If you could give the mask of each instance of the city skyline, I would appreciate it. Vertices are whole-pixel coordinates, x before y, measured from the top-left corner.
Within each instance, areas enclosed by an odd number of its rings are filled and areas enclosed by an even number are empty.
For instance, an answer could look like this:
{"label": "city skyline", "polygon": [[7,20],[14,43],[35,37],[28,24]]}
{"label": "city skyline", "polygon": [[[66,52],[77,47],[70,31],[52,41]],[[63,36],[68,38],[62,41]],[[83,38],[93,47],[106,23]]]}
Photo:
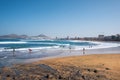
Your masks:
{"label": "city skyline", "polygon": [[0,35],[11,34],[18,34],[35,35],[44,34],[53,37],[57,37],[55,36],[62,37],[70,36],[72,37],[76,36],[85,37],[89,37],[96,36],[100,34],[106,35],[119,34],[120,26],[120,22],[119,24],[120,18],[120,1],[118,0],[10,0],[0,0]]}

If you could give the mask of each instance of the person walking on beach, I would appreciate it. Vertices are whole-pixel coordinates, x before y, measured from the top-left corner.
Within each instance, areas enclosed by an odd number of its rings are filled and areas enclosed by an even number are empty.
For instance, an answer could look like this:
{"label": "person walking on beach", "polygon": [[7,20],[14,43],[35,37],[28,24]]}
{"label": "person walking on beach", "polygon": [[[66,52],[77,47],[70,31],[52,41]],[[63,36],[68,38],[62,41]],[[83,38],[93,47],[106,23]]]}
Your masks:
{"label": "person walking on beach", "polygon": [[85,54],[85,48],[83,48],[83,54]]}
{"label": "person walking on beach", "polygon": [[15,48],[13,48],[13,58],[15,55]]}

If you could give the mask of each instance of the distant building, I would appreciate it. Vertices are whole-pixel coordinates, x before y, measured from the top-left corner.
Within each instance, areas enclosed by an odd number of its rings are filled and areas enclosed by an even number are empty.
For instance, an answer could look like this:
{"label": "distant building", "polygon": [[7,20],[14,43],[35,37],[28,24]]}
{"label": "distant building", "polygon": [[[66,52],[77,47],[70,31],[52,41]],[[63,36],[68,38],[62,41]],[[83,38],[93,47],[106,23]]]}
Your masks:
{"label": "distant building", "polygon": [[58,39],[58,37],[54,38],[57,39]]}
{"label": "distant building", "polygon": [[120,38],[120,34],[116,34],[116,37]]}
{"label": "distant building", "polygon": [[69,40],[70,39],[68,35],[66,39]]}
{"label": "distant building", "polygon": [[120,34],[116,34],[116,37],[117,41],[120,41]]}
{"label": "distant building", "polygon": [[104,35],[98,35],[98,39],[104,39]]}
{"label": "distant building", "polygon": [[111,41],[112,40],[112,36],[105,36],[104,39],[106,41]]}

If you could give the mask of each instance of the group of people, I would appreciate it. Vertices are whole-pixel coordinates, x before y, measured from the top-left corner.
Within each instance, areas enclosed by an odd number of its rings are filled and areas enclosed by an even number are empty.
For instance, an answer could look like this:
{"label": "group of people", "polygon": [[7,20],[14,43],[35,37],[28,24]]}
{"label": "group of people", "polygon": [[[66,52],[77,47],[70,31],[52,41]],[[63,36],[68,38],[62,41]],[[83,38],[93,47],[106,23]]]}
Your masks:
{"label": "group of people", "polygon": [[[85,48],[84,48],[82,49],[83,53],[84,55],[86,50]],[[70,54],[71,52],[72,47],[70,46],[69,45]]]}
{"label": "group of people", "polygon": [[[14,47],[13,49],[12,53],[13,51],[13,56],[15,56],[15,53],[16,51]],[[33,52],[32,51],[32,49],[28,49],[29,53]]]}
{"label": "group of people", "polygon": [[[13,56],[15,56],[15,48],[13,48]],[[33,52],[32,51],[32,49],[28,49],[29,53]],[[83,54],[85,54],[85,48],[83,48],[82,52],[83,50]],[[71,53],[71,49],[72,49],[70,45],[69,48],[69,49]]]}

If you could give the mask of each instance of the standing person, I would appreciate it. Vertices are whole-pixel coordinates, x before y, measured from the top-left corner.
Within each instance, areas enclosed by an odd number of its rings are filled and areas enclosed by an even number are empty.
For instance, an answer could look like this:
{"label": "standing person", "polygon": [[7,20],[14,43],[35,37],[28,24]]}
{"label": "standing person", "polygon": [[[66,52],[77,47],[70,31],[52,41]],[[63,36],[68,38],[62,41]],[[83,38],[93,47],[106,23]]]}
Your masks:
{"label": "standing person", "polygon": [[15,48],[13,48],[13,56],[15,56]]}
{"label": "standing person", "polygon": [[70,52],[71,54],[71,44],[69,47]]}
{"label": "standing person", "polygon": [[85,54],[85,48],[83,48],[83,54]]}

